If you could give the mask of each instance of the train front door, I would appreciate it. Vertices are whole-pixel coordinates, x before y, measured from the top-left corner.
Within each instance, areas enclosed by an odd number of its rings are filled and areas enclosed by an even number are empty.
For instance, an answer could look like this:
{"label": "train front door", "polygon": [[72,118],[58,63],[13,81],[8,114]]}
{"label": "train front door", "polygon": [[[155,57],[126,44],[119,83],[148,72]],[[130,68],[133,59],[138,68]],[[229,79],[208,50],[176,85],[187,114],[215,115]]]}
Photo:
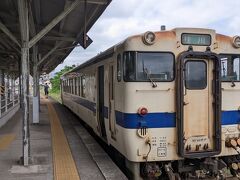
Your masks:
{"label": "train front door", "polygon": [[102,136],[105,140],[106,138],[106,131],[105,127],[104,112],[104,96],[105,98],[104,93],[104,66],[99,66],[98,69],[98,91],[97,108],[97,112],[98,122],[100,126],[101,137]]}
{"label": "train front door", "polygon": [[181,63],[180,84],[181,93],[177,94],[182,97],[178,99],[178,104],[180,107],[180,113],[178,113],[178,117],[180,117],[180,136],[182,136],[180,143],[181,143],[182,155],[189,156],[199,154],[199,156],[205,156],[209,153],[216,152],[216,147],[219,151],[219,139],[216,139],[216,135],[220,136],[220,120],[219,113],[220,115],[219,94],[220,94],[219,87],[220,86],[218,76],[216,76],[216,63],[212,59],[208,59],[200,56],[199,58],[185,58],[181,59]]}

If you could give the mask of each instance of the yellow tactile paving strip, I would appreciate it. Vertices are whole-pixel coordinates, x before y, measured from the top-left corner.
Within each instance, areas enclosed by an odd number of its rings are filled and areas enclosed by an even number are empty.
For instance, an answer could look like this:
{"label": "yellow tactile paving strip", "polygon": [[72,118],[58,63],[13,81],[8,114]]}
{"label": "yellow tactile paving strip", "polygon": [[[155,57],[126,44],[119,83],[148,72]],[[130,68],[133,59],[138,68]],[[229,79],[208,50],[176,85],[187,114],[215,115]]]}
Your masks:
{"label": "yellow tactile paving strip", "polygon": [[49,100],[46,100],[47,105],[48,109],[51,126],[52,140],[53,155],[54,173],[54,180],[80,180],[80,178],[73,158],[71,152],[70,148],[59,119],[57,114],[53,106]]}
{"label": "yellow tactile paving strip", "polygon": [[0,150],[6,150],[14,140],[16,137],[16,135],[14,134],[8,134],[0,136]]}

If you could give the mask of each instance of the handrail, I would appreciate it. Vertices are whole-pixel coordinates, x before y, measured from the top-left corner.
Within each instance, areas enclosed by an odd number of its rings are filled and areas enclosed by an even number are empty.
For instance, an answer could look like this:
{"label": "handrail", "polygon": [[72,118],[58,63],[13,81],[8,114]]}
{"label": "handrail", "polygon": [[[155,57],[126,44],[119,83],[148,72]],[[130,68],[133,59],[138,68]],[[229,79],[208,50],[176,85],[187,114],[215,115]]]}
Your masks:
{"label": "handrail", "polygon": [[141,92],[146,91],[169,91],[174,89],[168,88],[166,89],[137,89],[136,92],[140,92],[143,91]]}
{"label": "handrail", "polygon": [[[10,103],[8,104],[7,104],[3,106],[0,107],[1,110],[6,108],[8,105],[9,105],[14,103]],[[12,107],[17,105],[18,104],[20,103],[15,103]]]}
{"label": "handrail", "polygon": [[232,89],[226,88],[221,88],[222,91],[240,91],[240,88],[230,88]]}

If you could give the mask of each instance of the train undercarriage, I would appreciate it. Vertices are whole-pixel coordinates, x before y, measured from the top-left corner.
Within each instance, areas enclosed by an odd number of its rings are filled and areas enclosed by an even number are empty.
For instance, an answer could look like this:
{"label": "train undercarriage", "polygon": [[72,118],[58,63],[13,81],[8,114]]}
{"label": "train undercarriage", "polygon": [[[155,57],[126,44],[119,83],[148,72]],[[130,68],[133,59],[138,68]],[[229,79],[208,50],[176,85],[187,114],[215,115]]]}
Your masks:
{"label": "train undercarriage", "polygon": [[167,162],[145,162],[140,164],[140,173],[142,179],[148,179],[152,180],[159,179],[168,179],[172,180],[177,179],[215,179],[240,179],[240,155],[236,155],[230,156],[211,158],[193,159],[186,159],[177,161]]}

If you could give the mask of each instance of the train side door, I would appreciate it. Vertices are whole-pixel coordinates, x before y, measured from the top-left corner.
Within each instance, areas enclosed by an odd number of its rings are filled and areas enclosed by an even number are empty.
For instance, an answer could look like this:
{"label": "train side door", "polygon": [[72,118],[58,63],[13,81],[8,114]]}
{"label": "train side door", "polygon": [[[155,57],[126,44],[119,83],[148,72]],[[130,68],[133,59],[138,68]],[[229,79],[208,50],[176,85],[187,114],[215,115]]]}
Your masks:
{"label": "train side door", "polygon": [[114,140],[116,137],[115,138],[116,134],[115,113],[115,104],[114,99],[115,95],[114,91],[115,93],[114,86],[114,79],[115,81],[114,76],[115,72],[114,71],[114,65],[112,62],[109,66],[109,129],[111,133],[111,136]]}
{"label": "train side door", "polygon": [[180,154],[185,157],[199,156],[200,157],[207,156],[219,153],[220,149],[221,139],[220,108],[221,110],[220,101],[220,91],[219,70],[216,65],[217,59],[215,62],[214,60],[201,57],[203,58],[185,58],[181,59],[181,61],[180,86],[182,91],[177,95],[181,98],[178,98],[178,102],[180,113],[178,109],[178,117],[180,117],[180,122],[177,127],[180,128],[179,139]]}
{"label": "train side door", "polygon": [[106,131],[105,127],[104,112],[104,96],[105,98],[104,93],[104,66],[99,66],[98,69],[98,92],[97,107],[98,111],[97,112],[98,121],[100,126],[101,135],[105,140],[106,138]]}

